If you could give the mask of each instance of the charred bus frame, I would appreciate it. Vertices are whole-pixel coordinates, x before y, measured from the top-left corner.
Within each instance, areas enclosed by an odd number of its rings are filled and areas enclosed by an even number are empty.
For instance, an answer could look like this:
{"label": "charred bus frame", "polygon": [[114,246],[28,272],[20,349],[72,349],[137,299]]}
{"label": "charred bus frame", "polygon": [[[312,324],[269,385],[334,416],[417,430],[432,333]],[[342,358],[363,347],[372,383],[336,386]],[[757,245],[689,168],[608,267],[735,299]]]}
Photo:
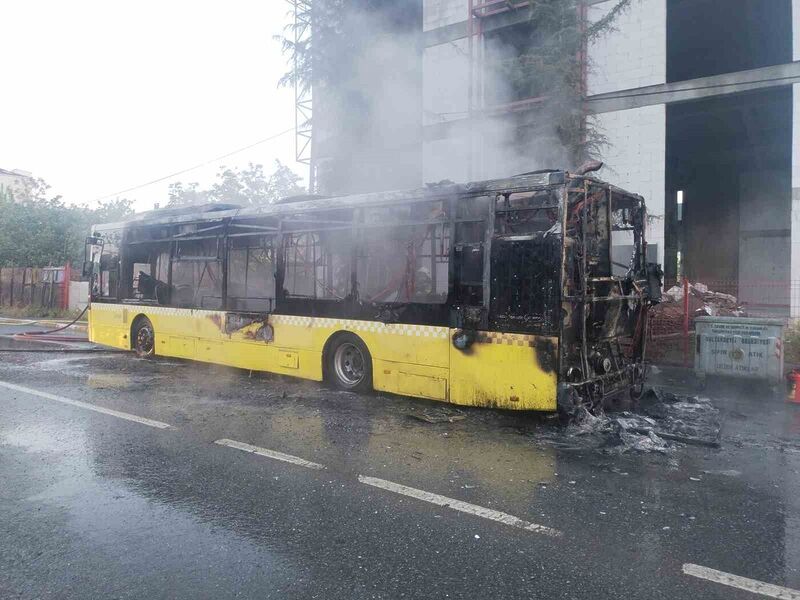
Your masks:
{"label": "charred bus frame", "polygon": [[[461,185],[443,184],[407,192],[392,192],[333,198],[303,197],[256,209],[222,205],[152,211],[124,223],[98,225],[88,243],[86,274],[92,278],[91,336],[102,343],[139,350],[136,323],[150,322],[153,352],[241,366],[258,364],[260,369],[316,379],[331,378],[330,343],[341,332],[358,338],[357,349],[370,364],[366,379],[356,385],[465,404],[522,409],[569,409],[582,404],[594,406],[610,394],[642,387],[648,306],[660,297],[660,269],[646,261],[646,212],[643,198],[596,179],[559,170]],[[424,338],[446,338],[446,344],[420,346],[419,351],[377,334],[407,331]],[[459,370],[472,370],[488,379],[503,373],[503,362],[530,369],[531,375],[506,375],[507,383],[484,384]],[[630,263],[615,262],[614,241],[617,236],[630,251]],[[218,324],[218,333],[190,326],[188,320],[207,317]],[[260,341],[296,358],[276,357],[252,345]],[[310,339],[297,327],[323,328]],[[221,342],[217,352],[201,353],[200,348]],[[488,348],[491,344],[527,348],[522,350]],[[184,325],[169,321],[165,315],[184,318]]]}

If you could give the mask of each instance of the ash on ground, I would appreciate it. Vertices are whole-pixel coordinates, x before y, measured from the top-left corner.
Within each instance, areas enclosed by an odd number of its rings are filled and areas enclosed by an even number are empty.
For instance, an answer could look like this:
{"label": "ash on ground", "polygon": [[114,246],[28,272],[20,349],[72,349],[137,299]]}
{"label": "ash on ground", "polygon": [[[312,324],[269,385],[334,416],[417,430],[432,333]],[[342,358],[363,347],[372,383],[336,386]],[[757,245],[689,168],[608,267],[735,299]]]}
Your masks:
{"label": "ash on ground", "polygon": [[679,445],[692,445],[715,448],[719,447],[720,429],[719,412],[708,399],[694,396],[681,396],[655,388],[646,393],[634,410],[593,414],[584,412],[565,428],[564,435],[569,441],[577,442],[581,446],[590,445],[609,453],[649,452],[668,453]]}

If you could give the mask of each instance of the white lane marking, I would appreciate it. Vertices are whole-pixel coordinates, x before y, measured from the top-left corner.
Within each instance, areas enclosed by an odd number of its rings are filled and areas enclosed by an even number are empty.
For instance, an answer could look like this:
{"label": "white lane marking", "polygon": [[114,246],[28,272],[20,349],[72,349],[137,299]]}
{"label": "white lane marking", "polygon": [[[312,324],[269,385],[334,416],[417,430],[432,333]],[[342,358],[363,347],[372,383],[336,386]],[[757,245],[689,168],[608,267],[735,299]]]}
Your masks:
{"label": "white lane marking", "polygon": [[221,439],[214,442],[216,444],[226,446],[281,461],[290,463],[312,469],[321,470],[325,468],[323,465],[306,460],[295,456],[233,440],[227,439]]}
{"label": "white lane marking", "polygon": [[743,590],[748,592],[782,600],[800,600],[800,591],[795,590],[731,574],[695,564],[688,563],[683,565],[682,569],[684,574]]}
{"label": "white lane marking", "polygon": [[359,475],[358,479],[362,483],[431,503],[439,506],[451,508],[455,510],[488,519],[528,531],[539,533],[553,537],[561,537],[563,532],[545,526],[529,522],[509,514],[414,488],[377,478]]}
{"label": "white lane marking", "polygon": [[169,424],[127,413],[110,409],[84,402],[71,399],[6,382],[0,381],[0,386],[20,392],[38,396],[44,398],[77,407],[135,422],[152,427],[162,429],[171,428]]}

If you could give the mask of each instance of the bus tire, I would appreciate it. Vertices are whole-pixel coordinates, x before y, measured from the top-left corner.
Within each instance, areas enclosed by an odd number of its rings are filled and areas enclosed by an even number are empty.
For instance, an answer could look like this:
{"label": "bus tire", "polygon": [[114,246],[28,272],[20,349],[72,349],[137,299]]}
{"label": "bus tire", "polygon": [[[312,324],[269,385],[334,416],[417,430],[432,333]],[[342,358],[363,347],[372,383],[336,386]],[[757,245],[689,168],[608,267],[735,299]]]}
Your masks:
{"label": "bus tire", "polygon": [[370,353],[363,341],[357,336],[351,333],[344,332],[336,335],[326,352],[325,363],[326,380],[339,390],[358,392],[372,390],[372,361]]}
{"label": "bus tire", "polygon": [[139,358],[152,358],[155,354],[155,335],[153,326],[150,320],[144,316],[139,316],[135,321],[132,328],[132,340],[133,348]]}

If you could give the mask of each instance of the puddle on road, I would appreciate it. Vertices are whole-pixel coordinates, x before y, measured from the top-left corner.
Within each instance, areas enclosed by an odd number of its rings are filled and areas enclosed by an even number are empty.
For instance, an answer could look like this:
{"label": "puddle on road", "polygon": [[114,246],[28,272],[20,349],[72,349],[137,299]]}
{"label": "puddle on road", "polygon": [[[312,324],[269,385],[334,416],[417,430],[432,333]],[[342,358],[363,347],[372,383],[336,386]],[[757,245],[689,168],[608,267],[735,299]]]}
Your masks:
{"label": "puddle on road", "polygon": [[[93,389],[122,390],[141,387],[159,391],[152,399],[179,411],[190,421],[214,422],[215,417],[252,419],[285,422],[280,413],[288,410],[292,420],[298,420],[298,414],[308,411],[317,419],[320,409],[324,412],[328,435],[337,430],[345,437],[357,436],[355,432],[387,433],[396,428],[419,430],[423,437],[448,431],[456,437],[488,434],[494,431],[514,431],[534,441],[534,447],[573,450],[593,450],[611,454],[634,453],[669,453],[685,444],[717,448],[720,430],[719,412],[708,399],[689,396],[679,396],[656,388],[642,399],[635,411],[616,411],[594,415],[586,414],[569,426],[561,426],[553,415],[473,409],[398,397],[385,398],[386,402],[359,401],[359,396],[333,391],[314,383],[270,377],[249,377],[243,372],[205,366],[194,368],[192,364],[169,360],[140,360],[129,354],[82,355],[42,359],[13,367],[53,372],[77,378]],[[261,414],[265,407],[277,409]],[[296,406],[290,411],[284,401]],[[232,402],[231,390],[239,402]]]}

